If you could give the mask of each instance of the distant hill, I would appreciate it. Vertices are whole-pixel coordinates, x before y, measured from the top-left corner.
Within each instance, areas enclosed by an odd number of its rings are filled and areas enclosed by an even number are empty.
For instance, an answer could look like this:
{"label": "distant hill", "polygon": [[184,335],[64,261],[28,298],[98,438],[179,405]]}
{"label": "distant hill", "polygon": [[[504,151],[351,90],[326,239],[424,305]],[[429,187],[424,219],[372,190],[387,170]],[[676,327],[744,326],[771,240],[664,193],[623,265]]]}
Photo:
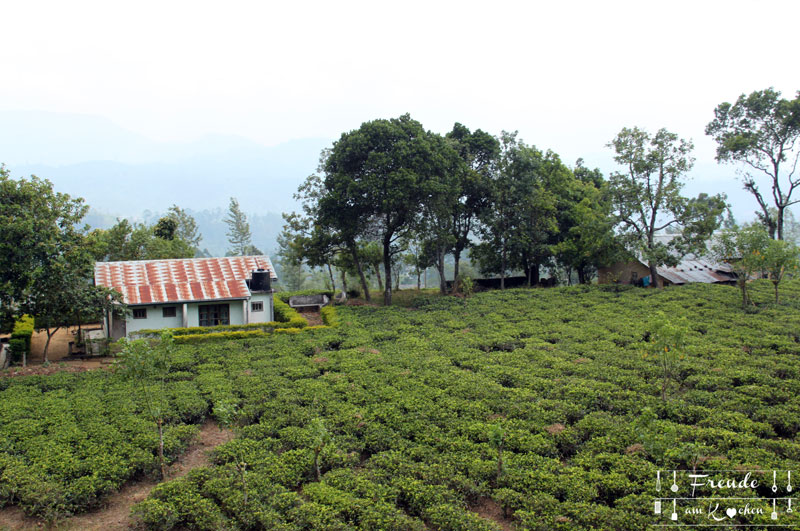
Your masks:
{"label": "distant hill", "polygon": [[[85,198],[89,205],[111,217],[138,217],[145,211],[163,212],[173,204],[198,212],[205,210],[226,209],[231,196],[237,197],[244,212],[280,220],[280,213],[298,208],[292,196],[305,178],[316,170],[321,150],[331,144],[332,140],[315,138],[294,140],[275,146],[264,146],[243,137],[211,135],[189,143],[171,143],[157,142],[120,127],[106,119],[85,115],[42,112],[0,111],[0,158],[16,177],[34,174],[52,181],[57,190]],[[213,232],[210,227],[203,232]]]}

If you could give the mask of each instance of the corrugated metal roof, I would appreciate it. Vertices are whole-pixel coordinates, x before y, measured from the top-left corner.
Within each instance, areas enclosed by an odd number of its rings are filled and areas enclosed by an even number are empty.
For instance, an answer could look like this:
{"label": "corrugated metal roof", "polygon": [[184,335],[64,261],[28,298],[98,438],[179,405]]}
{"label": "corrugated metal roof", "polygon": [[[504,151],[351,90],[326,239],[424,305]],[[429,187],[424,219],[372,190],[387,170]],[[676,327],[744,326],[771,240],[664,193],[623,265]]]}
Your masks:
{"label": "corrugated metal roof", "polygon": [[245,280],[250,279],[253,271],[259,269],[269,270],[272,280],[278,280],[268,256],[247,256],[245,257],[233,257],[107,262],[96,262],[95,267],[95,285],[114,288],[123,294],[125,302],[130,305],[244,298],[250,297],[250,293]]}
{"label": "corrugated metal roof", "polygon": [[676,267],[667,267],[661,266],[657,267],[658,274],[673,284],[682,284],[692,282],[712,283],[723,282],[728,282],[735,279],[732,268],[729,264],[725,263],[719,264],[707,259],[697,258],[690,255],[690,257],[685,258]]}

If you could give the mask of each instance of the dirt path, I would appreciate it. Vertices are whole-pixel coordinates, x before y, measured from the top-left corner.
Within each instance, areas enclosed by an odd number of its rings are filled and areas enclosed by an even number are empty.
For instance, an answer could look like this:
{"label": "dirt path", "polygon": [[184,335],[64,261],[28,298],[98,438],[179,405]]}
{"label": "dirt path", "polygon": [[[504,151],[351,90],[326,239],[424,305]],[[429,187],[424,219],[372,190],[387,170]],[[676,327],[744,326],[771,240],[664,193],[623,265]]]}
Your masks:
{"label": "dirt path", "polygon": [[[144,480],[128,483],[119,491],[108,496],[102,507],[93,511],[61,520],[55,525],[55,529],[68,530],[116,530],[127,529],[131,526],[130,511],[132,506],[146,498],[150,492],[159,482],[155,480]],[[227,430],[221,430],[215,421],[209,420],[202,425],[200,431],[192,444],[182,456],[168,468],[168,479],[174,479],[184,475],[194,468],[209,464],[209,450],[232,439],[234,434]],[[45,526],[40,520],[26,516],[19,507],[9,507],[0,510],[0,529],[6,530],[40,529]]]}
{"label": "dirt path", "polygon": [[307,320],[310,326],[318,326],[324,324],[322,320],[320,312],[306,311],[301,313],[300,315]]}
{"label": "dirt path", "polygon": [[477,504],[471,507],[470,510],[476,513],[483,518],[489,520],[498,525],[505,531],[514,531],[516,527],[513,520],[506,517],[500,505],[490,498],[482,497]]}

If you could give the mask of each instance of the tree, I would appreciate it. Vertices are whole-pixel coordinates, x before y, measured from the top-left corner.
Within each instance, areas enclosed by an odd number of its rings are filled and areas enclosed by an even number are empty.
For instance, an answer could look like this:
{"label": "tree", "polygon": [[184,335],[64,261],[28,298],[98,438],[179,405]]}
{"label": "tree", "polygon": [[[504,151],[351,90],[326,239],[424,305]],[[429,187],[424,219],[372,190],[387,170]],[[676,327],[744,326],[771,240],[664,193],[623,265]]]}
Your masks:
{"label": "tree", "polygon": [[[424,130],[421,124],[406,114],[396,119],[366,122],[357,130],[346,133],[336,142],[322,165],[325,173],[324,184],[325,193],[320,199],[320,210],[324,213],[325,225],[333,227],[345,236],[353,255],[358,254],[354,248],[355,240],[369,228],[373,228],[382,247],[385,278],[391,279],[392,257],[402,250],[396,242],[410,230],[423,202],[437,192],[435,182],[447,172],[451,154],[455,155],[442,139]],[[384,289],[384,304],[391,305],[392,283],[386,281]]]}
{"label": "tree", "polygon": [[181,239],[197,250],[199,250],[199,244],[203,237],[199,232],[196,220],[184,210],[173,204],[168,211],[167,218],[174,220],[177,224],[175,234]]}
{"label": "tree", "polygon": [[524,269],[529,284],[538,282],[540,266],[552,254],[550,249],[551,237],[557,230],[557,197],[552,189],[568,170],[560,162],[557,155],[551,152],[544,154],[535,148],[517,140],[516,133],[505,132],[501,134],[499,160],[491,182],[490,206],[482,211],[480,233],[484,241],[473,248],[471,255],[479,260],[482,271],[499,274],[501,278],[501,289],[505,289],[505,277],[512,268]]}
{"label": "tree", "polygon": [[446,137],[450,141],[465,165],[464,169],[458,173],[457,195],[451,217],[452,252],[454,259],[454,285],[457,285],[462,252],[471,246],[470,236],[475,229],[479,218],[489,205],[490,180],[500,154],[500,143],[497,138],[479,129],[472,132],[460,123],[456,123]]}
{"label": "tree", "polygon": [[721,232],[712,246],[712,255],[717,261],[730,263],[737,278],[737,282],[742,294],[742,307],[746,310],[749,299],[747,285],[756,272],[762,271],[764,267],[764,254],[767,248],[770,237],[762,224],[758,223],[753,223],[738,229]]}
{"label": "tree", "polygon": [[433,265],[433,257],[426,254],[424,247],[419,240],[412,239],[404,242],[402,246],[406,251],[401,257],[402,262],[411,268],[417,280],[417,290],[421,289],[421,277],[424,270]]}
{"label": "tree", "polygon": [[759,217],[767,225],[771,238],[784,239],[784,215],[789,206],[798,203],[800,199],[792,200],[792,194],[800,184],[800,177],[796,173],[800,148],[800,91],[794,100],[782,99],[779,91],[770,88],[760,91],[756,91],[747,96],[742,93],[734,104],[722,103],[715,110],[715,119],[706,126],[706,134],[713,137],[718,144],[716,159],[722,163],[739,162],[760,174],[767,175],[773,203],[777,211],[774,216],[770,211],[770,201],[764,197],[755,177],[749,170],[742,173],[744,186],[755,198],[760,208]]}
{"label": "tree", "polygon": [[4,165],[0,165],[0,311],[11,313],[29,304],[45,274],[49,265],[66,251],[80,247],[86,230],[78,225],[88,210],[82,199],[56,192],[48,180],[32,176],[28,179],[13,180]]}
{"label": "tree", "polygon": [[180,236],[179,226],[173,218],[166,216],[158,221],[155,225],[149,226],[143,223],[132,224],[126,219],[118,220],[116,224],[109,229],[103,230],[97,229],[90,234],[89,243],[93,255],[96,261],[114,261],[182,258],[190,258],[195,256],[196,250],[192,245]]}
{"label": "tree", "polygon": [[255,249],[252,244],[252,240],[249,223],[246,216],[241,210],[237,199],[231,197],[230,201],[228,217],[223,220],[228,226],[228,230],[227,235],[230,246],[228,251],[228,255],[237,256],[246,256]]}
{"label": "tree", "polygon": [[158,342],[152,343],[144,339],[129,341],[122,339],[122,350],[117,356],[116,364],[120,369],[121,374],[132,381],[144,402],[146,413],[156,426],[159,439],[158,456],[162,481],[166,478],[166,463],[164,453],[164,442],[163,427],[168,413],[169,403],[166,380],[170,370],[174,347],[173,338],[170,331],[163,331]]}
{"label": "tree", "polygon": [[[653,287],[661,287],[656,267],[664,264],[675,265],[679,262],[681,255],[693,250],[699,251],[698,242],[705,241],[718,226],[725,208],[724,196],[704,197],[691,201],[680,195],[687,172],[692,168],[694,160],[691,156],[693,144],[662,128],[653,136],[635,126],[632,130],[625,127],[609,145],[615,152],[615,161],[626,169],[622,172],[616,172],[610,176],[610,189],[613,207],[629,250],[648,264]],[[668,243],[659,242],[655,237],[657,233],[674,225],[682,231]]]}
{"label": "tree", "polygon": [[560,218],[559,240],[553,247],[553,251],[560,263],[570,270],[576,270],[580,284],[588,283],[599,267],[613,262],[619,252],[619,244],[614,233],[615,220],[612,214],[611,203],[606,184],[598,170],[591,171],[583,167],[580,159],[574,172],[576,178],[570,182],[569,193],[565,195],[569,201]]}
{"label": "tree", "polygon": [[795,272],[798,268],[799,263],[798,259],[799,249],[793,244],[784,240],[771,240],[767,245],[763,253],[763,264],[774,287],[775,297],[775,304],[779,304],[779,285],[787,272]]}
{"label": "tree", "polygon": [[174,219],[169,217],[163,217],[154,225],[153,230],[154,236],[161,239],[170,241],[175,239],[178,226],[178,222]]}

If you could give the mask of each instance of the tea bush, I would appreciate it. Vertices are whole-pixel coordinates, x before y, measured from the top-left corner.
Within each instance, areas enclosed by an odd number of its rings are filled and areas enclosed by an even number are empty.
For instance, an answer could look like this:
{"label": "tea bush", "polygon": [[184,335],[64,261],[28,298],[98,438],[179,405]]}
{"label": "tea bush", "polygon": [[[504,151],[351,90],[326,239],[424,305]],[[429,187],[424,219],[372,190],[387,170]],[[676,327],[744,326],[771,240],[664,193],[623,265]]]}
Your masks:
{"label": "tea bush", "polygon": [[[224,402],[238,410],[237,438],[215,449],[212,465],[161,486],[135,510],[143,525],[150,528],[391,529],[598,529],[640,530],[654,524],[652,500],[655,472],[679,468],[797,470],[800,463],[800,304],[800,280],[787,283],[784,305],[763,304],[754,311],[742,312],[736,287],[696,285],[658,290],[587,286],[478,293],[467,299],[423,295],[407,308],[338,307],[339,327],[182,346],[175,353],[173,429],[197,420],[204,406]],[[4,385],[0,401],[0,497],[37,514],[82,510],[141,470],[153,469],[154,434],[113,375],[89,374],[19,379]],[[653,331],[653,317],[658,313],[686,318],[680,362],[663,398],[664,369],[643,355]],[[772,300],[769,282],[753,283],[753,300]],[[108,464],[79,453],[82,447],[107,448]],[[71,402],[76,389],[87,403],[99,403],[100,414]],[[320,421],[327,432],[324,447],[315,442]],[[782,515],[781,524],[799,525],[797,514]],[[503,515],[480,510],[491,502]],[[240,478],[241,462],[246,463],[246,488]],[[502,467],[498,474],[499,439],[502,443]],[[769,515],[748,523],[769,524]],[[316,481],[315,448],[321,480]]]}

